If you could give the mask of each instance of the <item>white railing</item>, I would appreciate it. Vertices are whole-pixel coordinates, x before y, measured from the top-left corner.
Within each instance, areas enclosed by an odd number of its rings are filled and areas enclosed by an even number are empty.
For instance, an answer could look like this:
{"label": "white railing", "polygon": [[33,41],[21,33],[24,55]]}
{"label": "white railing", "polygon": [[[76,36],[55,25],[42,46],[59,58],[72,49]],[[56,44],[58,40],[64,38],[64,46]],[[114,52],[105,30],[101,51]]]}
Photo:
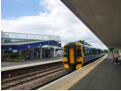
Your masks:
{"label": "white railing", "polygon": [[20,33],[6,32],[2,32],[1,34],[3,35],[1,35],[2,39],[12,39],[25,40],[51,40],[60,41],[60,37],[58,36],[47,35],[33,34],[28,34]]}

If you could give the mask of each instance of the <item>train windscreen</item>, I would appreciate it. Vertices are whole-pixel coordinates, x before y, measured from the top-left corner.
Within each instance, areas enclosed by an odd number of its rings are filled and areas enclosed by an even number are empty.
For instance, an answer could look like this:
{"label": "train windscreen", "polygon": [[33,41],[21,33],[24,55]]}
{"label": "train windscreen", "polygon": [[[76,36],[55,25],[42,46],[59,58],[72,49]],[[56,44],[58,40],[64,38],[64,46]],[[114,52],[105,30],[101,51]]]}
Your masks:
{"label": "train windscreen", "polygon": [[77,49],[77,57],[81,57],[82,56],[81,51],[81,49]]}
{"label": "train windscreen", "polygon": [[64,52],[64,57],[67,57],[67,49],[65,47]]}

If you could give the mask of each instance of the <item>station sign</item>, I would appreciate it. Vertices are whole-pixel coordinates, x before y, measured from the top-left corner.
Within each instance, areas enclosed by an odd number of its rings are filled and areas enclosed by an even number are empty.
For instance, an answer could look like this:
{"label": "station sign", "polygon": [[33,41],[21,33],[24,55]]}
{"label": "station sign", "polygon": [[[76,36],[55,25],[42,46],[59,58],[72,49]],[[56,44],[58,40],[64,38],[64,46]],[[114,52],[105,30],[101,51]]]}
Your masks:
{"label": "station sign", "polygon": [[18,52],[16,51],[18,50],[13,50],[14,53]]}

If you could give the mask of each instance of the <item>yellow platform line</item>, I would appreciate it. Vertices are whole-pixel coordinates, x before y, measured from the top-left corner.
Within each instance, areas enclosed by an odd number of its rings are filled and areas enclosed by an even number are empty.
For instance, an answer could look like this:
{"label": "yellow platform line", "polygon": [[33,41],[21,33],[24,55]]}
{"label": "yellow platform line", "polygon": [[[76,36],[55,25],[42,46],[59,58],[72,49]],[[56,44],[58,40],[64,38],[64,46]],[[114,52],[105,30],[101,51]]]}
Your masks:
{"label": "yellow platform line", "polygon": [[107,58],[107,53],[106,55],[100,58],[92,63],[91,63],[88,65],[84,67],[83,67],[80,69],[62,78],[50,84],[47,84],[49,85],[42,88],[39,89],[48,90],[66,90],[70,88],[80,80],[84,77],[91,71],[99,64]]}
{"label": "yellow platform line", "polygon": [[58,59],[60,60],[47,61],[41,62],[31,63],[18,65],[5,67],[1,67],[2,72],[3,71],[6,70],[15,69],[19,68],[32,66],[39,65],[46,64],[54,62],[61,61],[63,59]]}

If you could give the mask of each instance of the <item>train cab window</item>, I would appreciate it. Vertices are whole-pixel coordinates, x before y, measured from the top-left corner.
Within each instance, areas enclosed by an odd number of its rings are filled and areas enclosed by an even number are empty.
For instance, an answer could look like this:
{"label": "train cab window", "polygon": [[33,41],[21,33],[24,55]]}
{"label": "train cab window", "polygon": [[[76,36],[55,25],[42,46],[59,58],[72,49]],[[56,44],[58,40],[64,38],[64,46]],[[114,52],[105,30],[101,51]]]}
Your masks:
{"label": "train cab window", "polygon": [[64,49],[64,57],[67,57],[67,49]]}
{"label": "train cab window", "polygon": [[81,49],[77,49],[77,57],[81,57],[82,56],[81,51]]}

